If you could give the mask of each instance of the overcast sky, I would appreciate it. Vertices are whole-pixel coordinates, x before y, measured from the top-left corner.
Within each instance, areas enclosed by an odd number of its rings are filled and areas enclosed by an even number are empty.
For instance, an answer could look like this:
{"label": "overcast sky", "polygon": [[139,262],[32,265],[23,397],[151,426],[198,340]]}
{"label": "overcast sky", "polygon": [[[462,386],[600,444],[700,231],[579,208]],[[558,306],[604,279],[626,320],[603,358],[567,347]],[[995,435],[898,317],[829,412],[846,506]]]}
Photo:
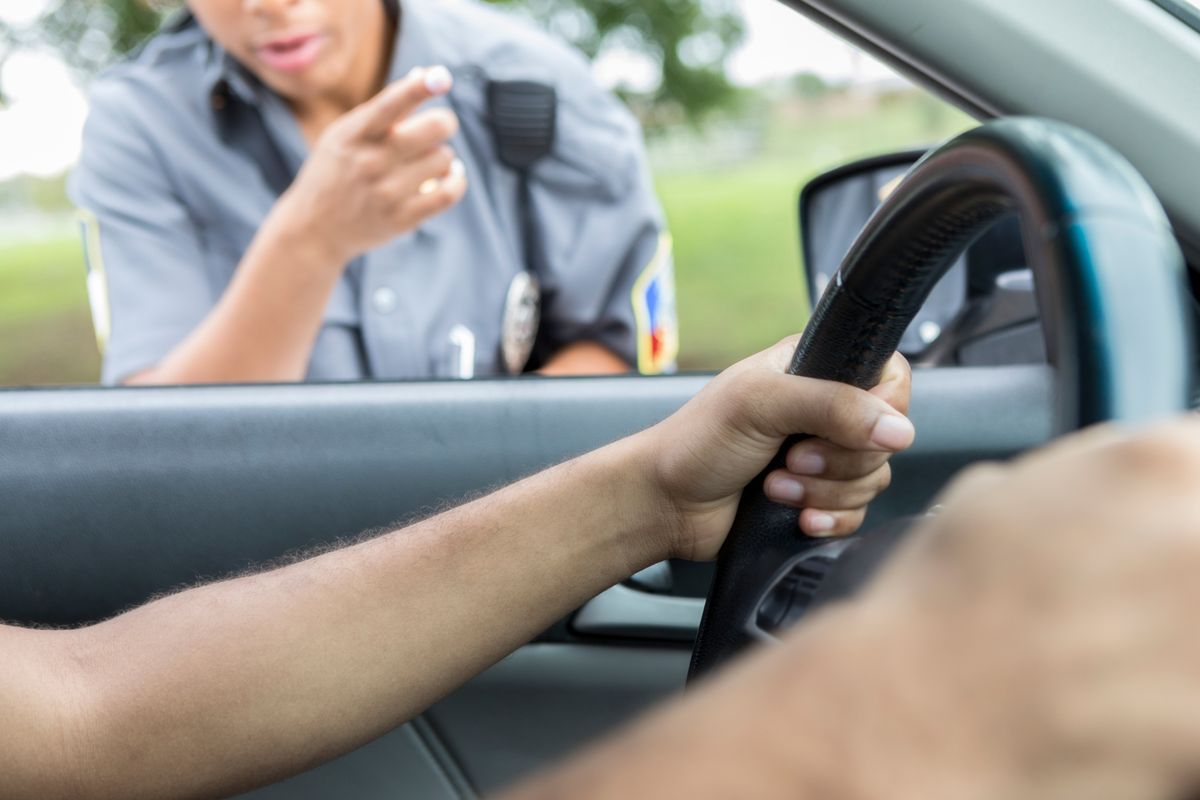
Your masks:
{"label": "overcast sky", "polygon": [[[78,153],[80,132],[86,113],[86,100],[61,62],[47,53],[20,53],[11,57],[4,70],[4,88],[12,102],[9,108],[0,111],[0,181],[22,172],[43,175],[57,174],[72,164]],[[770,78],[811,71],[833,79],[874,80],[892,75],[882,67],[775,0],[738,0],[748,28],[745,42],[728,62],[729,77],[737,83],[749,86]],[[609,86],[621,81],[637,87],[653,80],[653,69],[641,59],[628,53],[615,53],[597,63],[597,77]],[[51,0],[0,0],[0,19],[18,24],[35,20]]]}

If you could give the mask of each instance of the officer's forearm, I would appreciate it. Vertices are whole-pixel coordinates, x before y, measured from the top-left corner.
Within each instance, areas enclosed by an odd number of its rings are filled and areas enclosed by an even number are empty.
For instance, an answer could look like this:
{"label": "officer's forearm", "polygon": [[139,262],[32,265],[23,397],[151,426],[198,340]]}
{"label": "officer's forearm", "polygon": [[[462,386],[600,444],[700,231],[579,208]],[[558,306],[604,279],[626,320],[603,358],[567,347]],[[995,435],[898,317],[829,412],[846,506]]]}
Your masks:
{"label": "officer's forearm", "polygon": [[286,195],[271,213],[246,252],[224,294],[201,324],[156,366],[128,378],[127,384],[164,384],[303,380],[328,300],[344,268],[346,257],[325,247],[312,228],[301,224],[286,206]]}
{"label": "officer's forearm", "polygon": [[[667,555],[671,521],[648,473],[652,445],[643,434],[554,468],[476,502],[405,529],[291,566],[181,592],[83,630],[26,632],[0,627],[0,652],[13,635],[37,635],[39,688],[14,690],[33,720],[63,716],[40,741],[0,744],[0,796],[172,797],[227,793],[283,776],[356,747],[398,724],[511,651],[604,588]],[[0,708],[6,699],[7,668],[0,678]]]}
{"label": "officer's forearm", "polygon": [[545,375],[592,375],[625,373],[631,371],[631,366],[615,353],[603,345],[590,341],[580,341],[567,345],[555,353],[538,372]]}

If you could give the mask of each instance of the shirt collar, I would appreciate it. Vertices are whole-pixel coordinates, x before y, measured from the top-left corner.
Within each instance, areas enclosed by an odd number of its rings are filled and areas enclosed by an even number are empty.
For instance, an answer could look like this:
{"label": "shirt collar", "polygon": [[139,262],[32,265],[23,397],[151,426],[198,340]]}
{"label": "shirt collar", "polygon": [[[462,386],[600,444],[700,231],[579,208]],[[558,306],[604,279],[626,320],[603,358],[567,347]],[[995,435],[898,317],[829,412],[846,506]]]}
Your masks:
{"label": "shirt collar", "polygon": [[204,71],[203,86],[214,107],[220,110],[229,99],[237,99],[250,104],[259,101],[258,93],[261,83],[217,43],[209,39],[207,56]]}
{"label": "shirt collar", "polygon": [[[221,47],[201,30],[204,44],[201,86],[205,99],[210,101],[213,108],[222,109],[233,93],[245,100],[255,100],[251,76]],[[191,11],[184,10],[165,21],[161,33],[179,33],[191,28],[201,29]]]}

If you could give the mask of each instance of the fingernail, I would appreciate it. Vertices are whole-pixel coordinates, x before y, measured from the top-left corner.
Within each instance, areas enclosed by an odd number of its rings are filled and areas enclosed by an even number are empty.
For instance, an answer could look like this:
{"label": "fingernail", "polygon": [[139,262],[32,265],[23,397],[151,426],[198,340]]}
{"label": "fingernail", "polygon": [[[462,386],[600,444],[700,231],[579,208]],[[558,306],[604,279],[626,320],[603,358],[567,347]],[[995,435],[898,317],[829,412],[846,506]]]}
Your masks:
{"label": "fingernail", "polygon": [[805,492],[802,484],[795,480],[781,475],[776,475],[767,482],[766,490],[769,497],[775,501],[784,502],[798,502],[802,500]]}
{"label": "fingernail", "polygon": [[811,451],[805,451],[793,456],[789,462],[788,467],[792,472],[803,475],[818,475],[824,472],[827,466],[825,458],[819,453]]}
{"label": "fingernail", "polygon": [[462,177],[465,173],[465,166],[463,162],[460,158],[456,157],[452,161],[450,166],[449,175],[451,177]]}
{"label": "fingernail", "polygon": [[432,93],[441,93],[446,91],[452,86],[452,77],[450,71],[444,66],[439,65],[429,68],[426,72],[424,79],[425,87]]}
{"label": "fingernail", "polygon": [[407,80],[415,77],[419,75],[423,70],[420,66],[415,66],[405,75],[404,80]]}
{"label": "fingernail", "polygon": [[910,446],[915,436],[915,430],[911,422],[905,417],[892,414],[885,414],[879,418],[871,433],[870,438],[873,443],[880,447],[891,450],[900,450]]}
{"label": "fingernail", "polygon": [[804,526],[806,531],[809,535],[819,537],[827,535],[832,531],[835,525],[835,520],[833,516],[829,514],[819,512],[810,514],[807,519],[807,524]]}

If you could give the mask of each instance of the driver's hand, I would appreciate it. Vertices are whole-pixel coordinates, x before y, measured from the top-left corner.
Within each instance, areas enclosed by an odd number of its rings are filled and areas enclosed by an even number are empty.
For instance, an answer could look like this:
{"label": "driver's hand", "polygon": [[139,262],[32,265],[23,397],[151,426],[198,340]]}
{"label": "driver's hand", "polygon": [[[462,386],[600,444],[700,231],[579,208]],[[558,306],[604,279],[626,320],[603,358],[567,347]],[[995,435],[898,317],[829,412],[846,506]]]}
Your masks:
{"label": "driver's hand", "polygon": [[[1012,464],[971,469],[940,499],[946,509],[910,538],[861,598],[821,616],[844,634],[854,631],[860,647],[844,657],[826,689],[861,712],[852,729],[822,734],[845,762],[864,766],[860,796],[1148,798],[1190,796],[1200,782],[1200,639],[1196,629],[1200,584],[1200,422],[1193,417],[1133,435],[1108,427],[1073,437]],[[900,774],[918,784],[897,785]]]}
{"label": "driver's hand", "polygon": [[672,532],[672,556],[703,560],[715,557],[731,525],[743,487],[768,464],[789,434],[806,433],[813,436],[790,449],[786,469],[773,472],[764,483],[768,497],[774,501],[802,508],[797,535],[827,536],[852,533],[862,523],[866,505],[890,483],[889,456],[911,445],[915,431],[906,417],[910,390],[910,369],[899,354],[890,361],[879,385],[867,393],[847,385],[792,376],[785,372],[799,337],[790,337],[768,350],[743,360],[718,376],[677,413],[649,431],[658,486],[670,507],[666,518],[678,521]]}

